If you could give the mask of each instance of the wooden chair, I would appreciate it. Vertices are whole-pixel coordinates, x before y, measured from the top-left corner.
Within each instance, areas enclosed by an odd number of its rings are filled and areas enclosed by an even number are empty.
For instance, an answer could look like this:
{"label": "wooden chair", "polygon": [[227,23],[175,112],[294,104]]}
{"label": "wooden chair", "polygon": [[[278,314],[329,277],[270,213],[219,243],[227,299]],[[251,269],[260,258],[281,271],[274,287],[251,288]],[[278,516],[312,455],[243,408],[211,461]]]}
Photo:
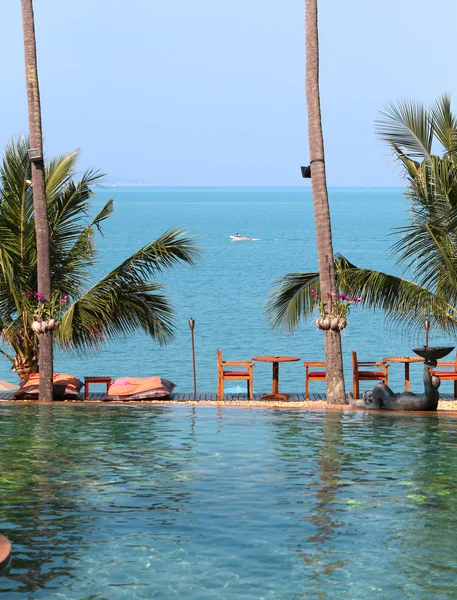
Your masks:
{"label": "wooden chair", "polygon": [[[353,386],[353,395],[355,399],[359,398],[360,389],[359,384],[360,381],[373,380],[383,381],[388,386],[388,369],[389,365],[385,362],[381,361],[377,362],[369,361],[370,362],[362,361],[358,361],[356,352],[352,349]],[[370,367],[372,368],[366,371],[366,367]],[[374,367],[379,367],[375,370],[371,369]],[[362,366],[362,370],[358,369]]]}
{"label": "wooden chair", "polygon": [[[456,357],[454,361],[439,361],[437,368],[433,370],[433,374],[437,376],[442,380],[454,381],[454,399],[457,399],[457,352]],[[441,370],[441,366],[448,366],[453,368],[449,370]]]}
{"label": "wooden chair", "polygon": [[[326,381],[325,361],[304,361],[305,371],[305,400],[309,400],[309,381]],[[314,367],[323,367],[325,368],[320,370],[314,371],[309,370]]]}
{"label": "wooden chair", "polygon": [[[218,391],[217,396],[221,401],[224,397],[224,381],[229,380],[233,381],[240,380],[247,380],[247,393],[250,400],[253,400],[253,371],[254,363],[247,361],[226,361],[222,360],[222,352],[217,348],[218,378]],[[232,367],[244,367],[244,370],[240,370],[232,369]],[[229,369],[224,368],[229,366]]]}

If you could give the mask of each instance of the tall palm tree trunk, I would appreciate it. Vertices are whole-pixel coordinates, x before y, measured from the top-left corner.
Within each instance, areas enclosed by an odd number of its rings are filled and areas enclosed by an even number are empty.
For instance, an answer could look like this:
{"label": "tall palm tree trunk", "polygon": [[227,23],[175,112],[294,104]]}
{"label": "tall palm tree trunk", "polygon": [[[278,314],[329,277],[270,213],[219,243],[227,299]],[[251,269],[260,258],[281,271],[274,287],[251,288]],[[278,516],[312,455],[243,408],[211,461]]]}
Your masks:
{"label": "tall palm tree trunk", "polygon": [[[321,297],[322,301],[329,307],[337,292],[336,279],[334,264],[331,226],[324,157],[324,149],[321,116],[319,89],[319,61],[317,0],[305,0],[306,8],[306,92],[308,116],[308,125],[312,190],[314,209]],[[326,384],[327,401],[332,404],[345,404],[345,397],[341,337],[339,331],[325,330],[324,335],[325,356],[327,377]]]}
{"label": "tall palm tree trunk", "polygon": [[[37,252],[37,272],[38,292],[44,295],[45,302],[51,300],[50,246],[49,227],[47,213],[47,204],[45,186],[40,98],[38,79],[33,4],[32,0],[21,0],[24,43],[25,64],[31,151],[29,153],[31,161]],[[40,376],[39,400],[53,400],[53,395],[52,379],[53,375],[53,347],[52,332],[40,334],[39,354]]]}

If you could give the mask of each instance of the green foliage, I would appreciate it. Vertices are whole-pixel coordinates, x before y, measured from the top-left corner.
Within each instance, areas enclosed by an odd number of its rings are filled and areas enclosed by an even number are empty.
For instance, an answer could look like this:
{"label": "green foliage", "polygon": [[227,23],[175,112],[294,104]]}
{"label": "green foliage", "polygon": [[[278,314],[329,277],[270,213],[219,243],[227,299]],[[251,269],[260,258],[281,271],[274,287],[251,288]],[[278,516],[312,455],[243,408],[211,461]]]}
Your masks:
{"label": "green foliage", "polygon": [[[51,242],[51,263],[53,298],[68,297],[55,338],[56,342],[65,348],[83,350],[97,346],[107,340],[142,329],[160,343],[168,343],[173,337],[173,308],[156,278],[162,271],[181,263],[193,265],[199,254],[195,242],[182,231],[174,229],[167,231],[156,240],[136,252],[98,282],[90,286],[90,269],[98,260],[93,238],[96,230],[101,231],[103,222],[113,213],[113,199],[109,200],[92,220],[88,218],[93,193],[91,188],[100,182],[101,174],[93,170],[86,171],[79,182],[73,181],[78,154],[74,152],[46,161],[45,172]],[[37,336],[31,330],[33,315],[30,298],[22,292],[36,290],[36,249],[31,174],[27,141],[21,138],[11,142],[7,147],[0,170],[0,329],[2,340],[23,360],[37,361]],[[14,358],[1,350],[4,355],[14,364]]]}
{"label": "green foliage", "polygon": [[[426,316],[447,333],[457,333],[457,117],[452,113],[449,95],[444,94],[429,108],[413,101],[402,101],[387,107],[376,124],[378,134],[390,147],[408,182],[407,197],[410,202],[410,224],[393,231],[398,238],[391,248],[404,277],[397,277],[381,272],[357,267],[342,256],[336,257],[338,287],[345,293],[363,297],[365,307],[382,310],[398,325],[419,330]],[[318,273],[296,273],[280,279],[266,306],[272,326],[292,331],[302,318],[309,316],[317,303],[310,301],[311,288],[317,289]],[[440,154],[433,153],[436,145],[440,150]]]}
{"label": "green foliage", "polygon": [[313,273],[293,273],[285,275],[277,284],[274,290],[273,290],[267,303],[266,310],[273,328],[283,330],[287,332],[292,333],[298,325],[302,317],[309,316],[319,303],[318,296],[314,296],[312,292],[320,288],[318,271]]}

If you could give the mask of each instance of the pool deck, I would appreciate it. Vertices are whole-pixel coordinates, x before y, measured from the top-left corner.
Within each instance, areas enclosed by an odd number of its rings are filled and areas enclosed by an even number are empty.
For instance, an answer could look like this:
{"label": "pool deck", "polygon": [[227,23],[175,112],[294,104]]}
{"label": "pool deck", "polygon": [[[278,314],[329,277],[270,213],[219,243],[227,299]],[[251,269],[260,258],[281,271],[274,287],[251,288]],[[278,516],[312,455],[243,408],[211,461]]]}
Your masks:
{"label": "pool deck", "polygon": [[[223,400],[218,400],[216,392],[206,392],[204,393],[197,393],[194,397],[194,393],[173,393],[171,399],[167,400],[160,400],[160,402],[194,402],[198,403],[207,401],[216,402],[241,402],[252,403],[261,402],[265,404],[274,404],[278,401],[271,400],[263,401],[261,398],[262,394],[254,394],[253,400],[249,400],[247,394],[225,394]],[[107,398],[105,393],[89,393],[87,398],[82,398],[75,402],[98,402],[113,403]],[[286,404],[290,403],[305,402],[305,393],[289,393],[289,399],[281,402]],[[14,400],[13,391],[0,391],[0,401],[7,401],[24,402],[24,400]],[[326,394],[311,394],[307,402],[326,402]],[[146,401],[138,401],[139,404]]]}
{"label": "pool deck", "polygon": [[[156,399],[136,401],[118,401],[106,400],[106,393],[90,393],[86,399],[57,401],[53,402],[60,404],[65,403],[90,405],[95,404],[111,405],[116,404],[129,404],[133,405],[150,404],[185,404],[234,405],[251,407],[292,408],[308,408],[357,409],[349,404],[341,405],[327,405],[325,394],[310,394],[309,400],[305,400],[305,393],[290,393],[288,400],[262,400],[261,394],[254,394],[253,400],[249,400],[247,394],[225,394],[223,400],[219,400],[214,392],[192,394],[194,393],[174,393],[170,399]],[[457,401],[452,394],[440,394],[439,411],[448,411],[457,412]],[[38,400],[14,400],[12,391],[2,391],[0,395],[0,403],[24,403],[35,404]]]}

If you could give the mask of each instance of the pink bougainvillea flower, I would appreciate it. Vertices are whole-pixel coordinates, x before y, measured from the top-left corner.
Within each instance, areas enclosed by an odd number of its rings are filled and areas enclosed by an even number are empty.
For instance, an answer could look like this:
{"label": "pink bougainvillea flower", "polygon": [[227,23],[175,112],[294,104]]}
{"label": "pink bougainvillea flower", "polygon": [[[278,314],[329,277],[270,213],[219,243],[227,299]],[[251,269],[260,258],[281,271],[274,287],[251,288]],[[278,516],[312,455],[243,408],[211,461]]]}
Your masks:
{"label": "pink bougainvillea flower", "polygon": [[312,289],[311,292],[311,296],[313,297],[317,297],[318,295],[316,291]]}

